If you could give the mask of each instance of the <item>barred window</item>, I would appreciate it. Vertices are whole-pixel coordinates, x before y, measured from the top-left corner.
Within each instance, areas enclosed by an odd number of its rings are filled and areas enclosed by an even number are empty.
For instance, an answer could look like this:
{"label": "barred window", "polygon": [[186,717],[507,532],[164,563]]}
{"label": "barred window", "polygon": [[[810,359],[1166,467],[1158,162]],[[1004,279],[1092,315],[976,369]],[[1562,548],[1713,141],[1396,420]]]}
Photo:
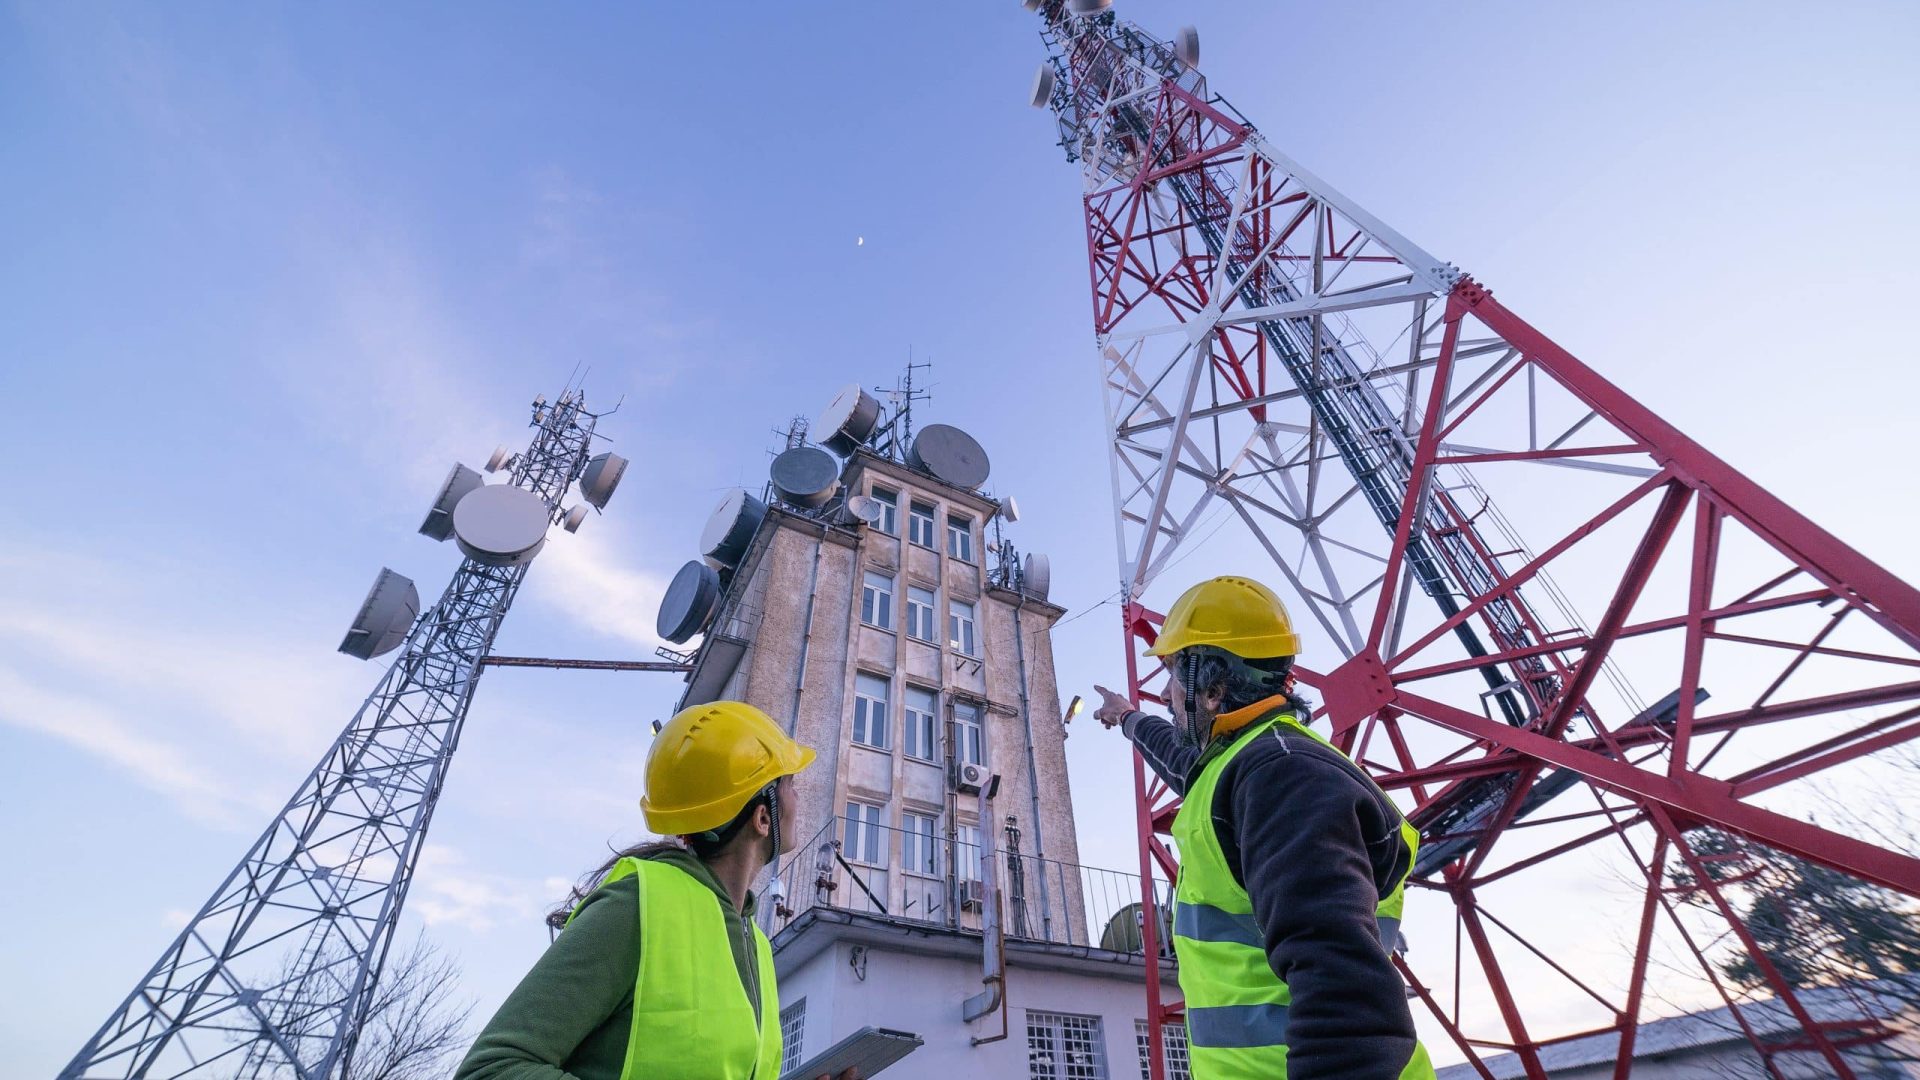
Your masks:
{"label": "barred window", "polygon": [[1100,1017],[1027,1010],[1026,1018],[1029,1059],[1029,1080],[1108,1080]]}
{"label": "barred window", "polygon": [[779,1017],[782,1040],[782,1060],[781,1071],[786,1072],[796,1067],[800,1062],[804,1039],[805,998],[782,1010]]}
{"label": "barred window", "polygon": [[[1182,1023],[1169,1023],[1162,1026],[1163,1054],[1166,1080],[1191,1080],[1186,1028]],[[1141,1080],[1150,1080],[1150,1049],[1148,1025],[1145,1020],[1136,1020],[1135,1025]]]}

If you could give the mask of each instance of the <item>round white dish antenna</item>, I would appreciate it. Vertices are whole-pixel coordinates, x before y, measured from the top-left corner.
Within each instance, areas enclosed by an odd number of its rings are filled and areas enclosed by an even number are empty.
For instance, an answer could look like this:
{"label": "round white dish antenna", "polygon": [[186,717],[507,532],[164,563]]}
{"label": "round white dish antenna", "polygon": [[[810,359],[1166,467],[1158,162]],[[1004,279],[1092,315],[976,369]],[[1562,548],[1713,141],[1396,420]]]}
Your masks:
{"label": "round white dish antenna", "polygon": [[701,537],[700,551],[708,559],[726,567],[738,566],[767,512],[766,504],[744,489],[735,489],[725,497],[710,517]]}
{"label": "round white dish antenna", "polygon": [[1041,600],[1047,600],[1050,590],[1050,561],[1046,555],[1038,553],[1029,553],[1026,557],[1022,574],[1023,592]]}
{"label": "round white dish antenna", "polygon": [[849,384],[841,389],[809,427],[817,442],[840,455],[849,456],[870,437],[878,426],[881,414],[880,402],[857,384]]}
{"label": "round white dish antenna", "polygon": [[1067,6],[1072,13],[1078,15],[1092,15],[1106,10],[1111,7],[1112,0],[1068,0]]}
{"label": "round white dish antenna", "polygon": [[452,515],[454,508],[465,495],[484,484],[481,474],[457,462],[445,480],[427,516],[417,531],[435,540],[444,542],[453,535]]}
{"label": "round white dish antenna", "polygon": [[659,637],[676,644],[684,643],[704,629],[717,609],[720,596],[720,579],[717,571],[702,561],[694,560],[686,563],[678,571],[664,594],[657,618],[656,629]]}
{"label": "round white dish antenna", "polygon": [[382,568],[337,651],[365,660],[390,652],[403,641],[419,613],[420,603],[418,591],[410,579],[390,569]]}
{"label": "round white dish antenna", "polygon": [[544,544],[549,520],[549,509],[541,498],[528,490],[509,484],[483,486],[472,491],[454,508],[453,521],[455,538],[464,553],[475,561],[496,566],[516,566],[531,560]]}
{"label": "round white dish antenna", "polygon": [[882,517],[884,506],[878,499],[864,495],[853,495],[846,500],[844,509],[849,518],[871,525],[877,525]]}
{"label": "round white dish antenna", "polygon": [[579,483],[583,497],[597,509],[603,509],[620,482],[628,465],[628,459],[614,453],[603,453],[590,459],[581,476]]}
{"label": "round white dish antenna", "polygon": [[486,471],[490,473],[499,471],[513,455],[505,445],[499,445],[490,456],[485,467]]}
{"label": "round white dish antenna", "polygon": [[907,454],[908,464],[952,485],[967,490],[976,489],[988,479],[990,465],[986,453],[979,443],[959,428],[943,424],[930,424],[918,431]]}
{"label": "round white dish antenna", "polygon": [[1017,502],[1013,496],[1007,496],[1001,503],[1001,515],[1004,521],[1009,524],[1016,523],[1020,520],[1020,514]]}
{"label": "round white dish antenna", "polygon": [[587,517],[588,507],[584,505],[574,506],[563,519],[563,526],[568,533],[576,533],[581,525]]}
{"label": "round white dish antenna", "polygon": [[1035,108],[1045,108],[1051,100],[1057,81],[1057,75],[1051,63],[1043,61],[1036,72],[1030,95],[1030,105]]}
{"label": "round white dish antenna", "polygon": [[775,491],[784,501],[809,509],[816,509],[828,503],[839,489],[840,462],[831,453],[819,447],[803,445],[786,450],[775,457],[770,465],[770,476]]}
{"label": "round white dish antenna", "polygon": [[1199,68],[1200,45],[1197,27],[1185,26],[1178,31],[1174,39],[1175,55],[1183,65],[1195,69]]}

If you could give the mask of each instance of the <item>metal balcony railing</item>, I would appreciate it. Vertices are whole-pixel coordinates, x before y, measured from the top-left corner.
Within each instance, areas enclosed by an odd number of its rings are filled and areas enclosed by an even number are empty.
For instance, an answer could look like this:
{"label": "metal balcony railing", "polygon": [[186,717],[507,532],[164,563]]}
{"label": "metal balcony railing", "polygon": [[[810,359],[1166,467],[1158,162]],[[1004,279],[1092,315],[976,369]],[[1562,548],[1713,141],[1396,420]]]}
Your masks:
{"label": "metal balcony railing", "polygon": [[[981,930],[984,905],[992,902],[985,890],[982,848],[959,833],[950,837],[938,826],[931,833],[835,816],[778,866],[774,884],[763,895],[757,918],[769,937],[812,908],[826,908],[956,929]],[[1136,955],[1142,948],[1139,875],[1037,857],[1002,847],[992,852],[1002,907],[1002,922],[1007,938],[1094,947]],[[1170,911],[1170,890],[1158,882],[1160,911]]]}

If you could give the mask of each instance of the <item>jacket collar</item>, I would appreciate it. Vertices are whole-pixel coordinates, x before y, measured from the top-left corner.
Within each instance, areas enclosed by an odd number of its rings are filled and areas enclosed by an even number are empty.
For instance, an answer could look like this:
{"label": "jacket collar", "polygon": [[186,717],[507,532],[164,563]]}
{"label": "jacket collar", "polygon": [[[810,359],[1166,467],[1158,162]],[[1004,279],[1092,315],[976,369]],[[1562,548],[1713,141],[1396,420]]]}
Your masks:
{"label": "jacket collar", "polygon": [[1286,706],[1287,700],[1285,693],[1270,696],[1236,710],[1216,715],[1210,734],[1210,740],[1218,740],[1232,735]]}

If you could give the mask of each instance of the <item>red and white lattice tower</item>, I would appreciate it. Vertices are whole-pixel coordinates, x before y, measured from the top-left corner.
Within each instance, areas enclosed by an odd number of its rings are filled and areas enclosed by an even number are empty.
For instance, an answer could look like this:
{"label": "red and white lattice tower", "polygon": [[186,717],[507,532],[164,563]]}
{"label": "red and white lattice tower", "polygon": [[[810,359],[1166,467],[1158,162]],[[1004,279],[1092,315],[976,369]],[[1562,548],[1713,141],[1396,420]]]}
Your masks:
{"label": "red and white lattice tower", "polygon": [[[1487,287],[1418,247],[1278,151],[1195,70],[1197,39],[1170,45],[1107,13],[1077,14],[1062,0],[1032,0],[1050,51],[1034,97],[1056,117],[1062,149],[1083,168],[1089,281],[1109,432],[1129,677],[1136,700],[1162,701],[1164,671],[1140,660],[1160,621],[1146,594],[1172,560],[1224,525],[1263,566],[1188,563],[1155,597],[1229,568],[1289,586],[1313,647],[1302,676],[1324,705],[1316,720],[1398,800],[1424,837],[1408,909],[1451,903],[1453,941],[1420,941],[1398,961],[1413,992],[1476,1065],[1487,1049],[1510,1050],[1538,1077],[1543,1048],[1582,1035],[1618,1032],[1616,1077],[1628,1074],[1655,964],[1677,955],[1715,992],[1776,1076],[1782,1052],[1815,1055],[1840,1076],[1854,1076],[1841,1051],[1884,1030],[1817,1019],[1762,955],[1697,848],[1705,825],[1920,896],[1920,861],[1810,821],[1795,786],[1920,734],[1920,594],[1711,454],[1502,305]],[[1177,863],[1166,837],[1176,800],[1135,759],[1145,899],[1145,951],[1158,957],[1162,903]],[[1762,1032],[1708,958],[1744,947],[1800,1027],[1788,1038]],[[1627,913],[1616,936],[1592,928],[1587,947],[1547,950],[1528,926],[1590,924],[1610,901]],[[1154,1077],[1162,1077],[1161,1024],[1180,1012],[1147,978]],[[1594,875],[1593,889],[1558,912],[1541,912],[1544,896],[1567,897],[1569,873]],[[1669,884],[1677,871],[1695,882],[1686,895]]]}

